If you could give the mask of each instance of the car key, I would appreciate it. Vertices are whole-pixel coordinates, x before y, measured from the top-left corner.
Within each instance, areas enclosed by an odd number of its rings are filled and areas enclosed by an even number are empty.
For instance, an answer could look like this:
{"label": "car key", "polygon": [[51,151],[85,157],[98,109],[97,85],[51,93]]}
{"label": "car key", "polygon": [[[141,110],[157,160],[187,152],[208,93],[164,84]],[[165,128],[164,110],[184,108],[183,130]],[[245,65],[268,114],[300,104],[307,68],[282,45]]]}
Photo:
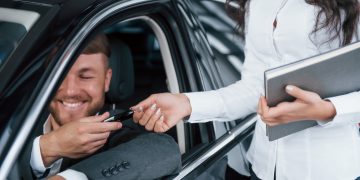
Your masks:
{"label": "car key", "polygon": [[116,113],[112,115],[108,118],[103,121],[104,122],[116,122],[114,121],[122,122],[128,119],[132,118],[132,116],[134,112],[133,110],[126,110],[128,111],[117,113]]}

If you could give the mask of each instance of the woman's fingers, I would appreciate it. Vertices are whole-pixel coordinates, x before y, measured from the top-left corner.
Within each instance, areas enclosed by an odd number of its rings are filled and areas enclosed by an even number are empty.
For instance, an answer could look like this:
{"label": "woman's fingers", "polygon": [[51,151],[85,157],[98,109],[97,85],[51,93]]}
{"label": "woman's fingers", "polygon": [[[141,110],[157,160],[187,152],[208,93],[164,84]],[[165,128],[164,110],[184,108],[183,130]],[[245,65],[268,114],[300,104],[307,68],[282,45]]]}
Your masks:
{"label": "woman's fingers", "polygon": [[139,124],[143,126],[145,126],[150,119],[156,111],[157,107],[157,105],[156,104],[152,104],[151,107],[146,110],[143,115],[139,121]]}
{"label": "woman's fingers", "polygon": [[257,112],[261,117],[262,113],[261,100],[261,96],[258,101],[258,105]]}
{"label": "woman's fingers", "polygon": [[151,116],[147,123],[146,122],[145,129],[147,129],[149,131],[153,131],[154,129],[155,124],[160,118],[162,114],[161,110],[162,109],[158,108],[155,113]]}
{"label": "woman's fingers", "polygon": [[288,94],[296,98],[297,99],[301,100],[307,103],[312,103],[317,101],[321,99],[319,95],[313,92],[304,90],[295,86],[291,85],[287,85],[285,89]]}
{"label": "woman's fingers", "polygon": [[133,117],[133,121],[136,123],[140,122],[139,121],[142,117],[144,113],[143,107],[141,106],[133,108],[129,108],[134,111]]}

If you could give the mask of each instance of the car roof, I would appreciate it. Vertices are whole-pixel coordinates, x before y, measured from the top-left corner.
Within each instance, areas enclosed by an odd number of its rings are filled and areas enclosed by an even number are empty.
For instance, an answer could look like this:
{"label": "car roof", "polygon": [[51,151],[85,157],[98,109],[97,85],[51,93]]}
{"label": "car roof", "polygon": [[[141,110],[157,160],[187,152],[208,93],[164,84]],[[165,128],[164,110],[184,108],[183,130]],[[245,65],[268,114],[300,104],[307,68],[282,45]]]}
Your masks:
{"label": "car roof", "polygon": [[51,5],[59,5],[60,7],[60,11],[58,15],[58,19],[57,20],[61,22],[65,22],[71,19],[76,17],[89,7],[102,3],[106,3],[124,1],[122,0],[28,0],[27,2],[37,3]]}

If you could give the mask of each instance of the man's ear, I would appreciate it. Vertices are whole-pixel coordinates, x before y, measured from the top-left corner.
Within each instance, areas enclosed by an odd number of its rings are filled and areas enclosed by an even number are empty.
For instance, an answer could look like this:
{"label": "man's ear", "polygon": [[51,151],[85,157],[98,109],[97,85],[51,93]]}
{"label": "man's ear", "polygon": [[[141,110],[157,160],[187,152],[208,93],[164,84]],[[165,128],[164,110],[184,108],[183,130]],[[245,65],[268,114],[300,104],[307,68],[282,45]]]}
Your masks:
{"label": "man's ear", "polygon": [[106,72],[105,79],[105,92],[108,92],[109,90],[111,80],[112,76],[112,69],[110,68],[108,68]]}

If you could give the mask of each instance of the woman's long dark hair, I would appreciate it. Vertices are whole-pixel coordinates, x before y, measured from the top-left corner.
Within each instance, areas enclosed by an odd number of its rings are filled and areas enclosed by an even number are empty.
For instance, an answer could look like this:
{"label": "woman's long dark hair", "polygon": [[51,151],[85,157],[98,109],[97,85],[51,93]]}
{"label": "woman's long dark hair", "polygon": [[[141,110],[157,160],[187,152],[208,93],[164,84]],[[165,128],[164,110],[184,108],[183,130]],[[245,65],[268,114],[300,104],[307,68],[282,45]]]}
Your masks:
{"label": "woman's long dark hair", "polygon": [[[306,3],[317,6],[320,8],[316,21],[313,33],[315,33],[321,29],[326,28],[331,31],[335,31],[335,35],[328,40],[330,41],[336,38],[343,37],[341,44],[345,45],[350,43],[352,38],[357,31],[357,27],[359,18],[359,5],[358,0],[305,0]],[[226,7],[230,15],[236,19],[238,23],[238,27],[237,28],[242,36],[244,35],[245,19],[245,14],[248,10],[248,5],[250,0],[226,0]],[[344,11],[344,19],[341,25],[341,11]],[[234,8],[230,3],[235,3],[239,5],[239,8]],[[320,20],[321,15],[325,17],[325,20]]]}

